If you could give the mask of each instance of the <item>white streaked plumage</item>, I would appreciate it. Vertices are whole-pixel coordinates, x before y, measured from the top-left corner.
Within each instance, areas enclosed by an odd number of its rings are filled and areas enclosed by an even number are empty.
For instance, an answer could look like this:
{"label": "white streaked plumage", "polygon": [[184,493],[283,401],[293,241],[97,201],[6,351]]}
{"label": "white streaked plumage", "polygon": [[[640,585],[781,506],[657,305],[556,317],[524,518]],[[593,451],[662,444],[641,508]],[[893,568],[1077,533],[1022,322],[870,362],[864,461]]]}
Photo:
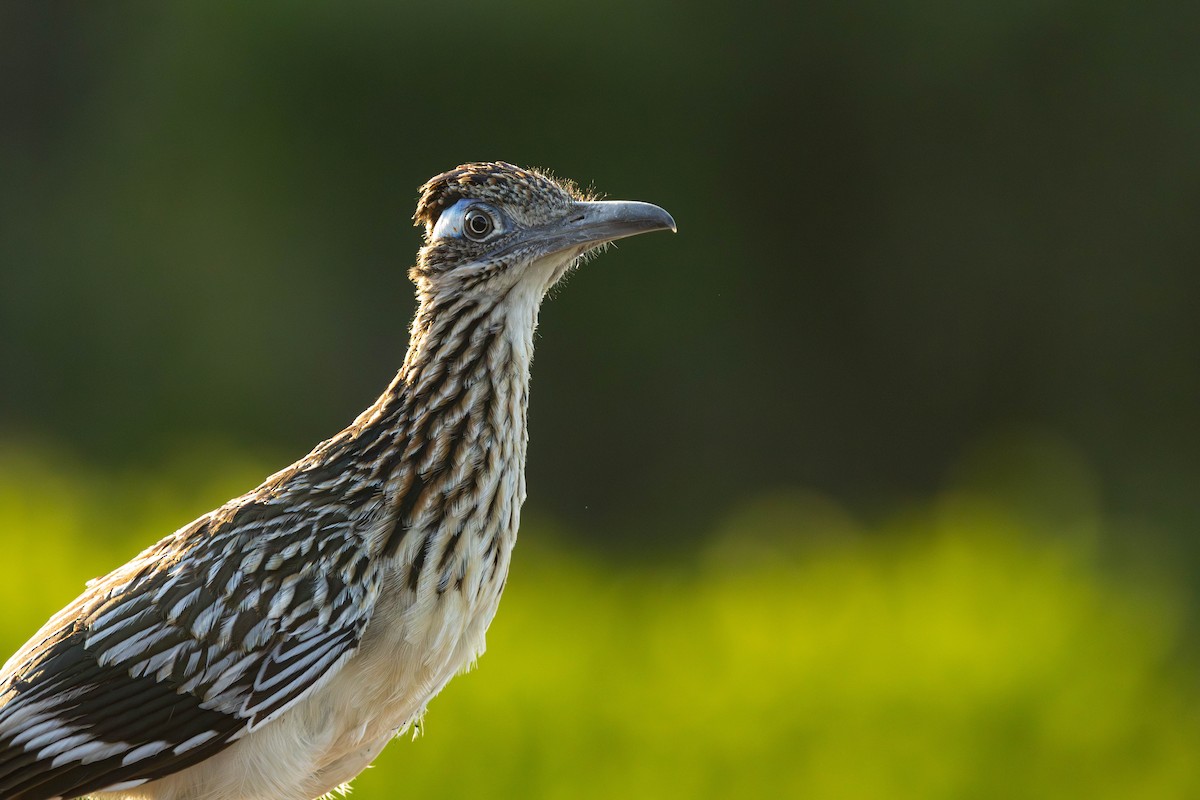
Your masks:
{"label": "white streaked plumage", "polygon": [[661,209],[643,204],[589,202],[543,175],[501,163],[461,166],[426,183],[416,217],[428,237],[412,273],[420,302],[405,363],[387,391],[348,428],[257,488],[180,529],[108,575],[90,582],[85,593],[57,615],[0,669],[0,798],[22,800],[90,795],[147,800],[307,800],[329,792],[357,775],[396,733],[410,726],[451,677],[479,658],[505,582],[525,494],[526,410],[533,337],[542,296],[583,253],[614,238],[675,225]]}

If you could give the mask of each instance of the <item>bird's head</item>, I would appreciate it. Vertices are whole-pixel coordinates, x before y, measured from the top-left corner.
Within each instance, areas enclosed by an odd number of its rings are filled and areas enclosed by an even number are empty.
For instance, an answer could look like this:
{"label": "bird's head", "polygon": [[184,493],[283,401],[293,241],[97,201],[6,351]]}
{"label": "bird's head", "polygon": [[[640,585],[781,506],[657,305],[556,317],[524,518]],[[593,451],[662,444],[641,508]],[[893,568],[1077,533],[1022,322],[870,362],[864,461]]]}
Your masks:
{"label": "bird's head", "polygon": [[410,275],[424,297],[468,294],[502,296],[519,286],[539,298],[583,256],[612,241],[645,232],[676,228],[673,218],[662,208],[643,202],[596,200],[567,181],[558,181],[541,172],[501,162],[463,164],[424,183],[414,218],[416,226],[424,225],[425,241]]}

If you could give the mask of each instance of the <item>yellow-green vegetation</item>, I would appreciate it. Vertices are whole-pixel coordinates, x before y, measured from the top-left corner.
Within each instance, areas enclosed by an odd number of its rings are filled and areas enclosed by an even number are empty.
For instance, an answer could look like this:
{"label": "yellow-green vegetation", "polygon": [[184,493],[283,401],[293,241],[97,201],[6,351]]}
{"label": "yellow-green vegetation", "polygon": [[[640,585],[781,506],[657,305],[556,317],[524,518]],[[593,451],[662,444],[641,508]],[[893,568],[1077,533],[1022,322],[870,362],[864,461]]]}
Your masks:
{"label": "yellow-green vegetation", "polygon": [[[971,798],[1200,797],[1200,702],[1192,665],[1181,652],[1180,600],[1144,578],[1116,578],[1095,567],[1087,532],[1040,529],[1035,515],[1009,513],[1006,505],[960,490],[866,530],[822,499],[787,492],[761,498],[695,538],[695,547],[667,564],[618,562],[566,544],[552,524],[532,518],[522,532],[507,592],[479,670],[456,679],[431,706],[420,737],[397,741],[355,785],[354,797],[589,798],[636,797]],[[143,545],[253,482],[263,472],[229,459],[192,475],[222,475],[217,482],[167,470],[168,477],[102,477],[39,458],[9,455],[0,460],[0,644],[7,655],[81,588],[83,581],[121,563]]]}

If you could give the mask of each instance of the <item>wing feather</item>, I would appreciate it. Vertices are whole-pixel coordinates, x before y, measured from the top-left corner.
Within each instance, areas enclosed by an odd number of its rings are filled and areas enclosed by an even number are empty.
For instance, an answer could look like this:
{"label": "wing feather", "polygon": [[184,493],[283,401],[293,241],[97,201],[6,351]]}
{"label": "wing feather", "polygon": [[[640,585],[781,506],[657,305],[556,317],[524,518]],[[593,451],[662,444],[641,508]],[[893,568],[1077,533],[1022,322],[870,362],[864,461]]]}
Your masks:
{"label": "wing feather", "polygon": [[55,617],[0,670],[0,797],[27,800],[78,796],[120,785],[135,785],[160,778],[209,758],[246,733],[272,721],[333,675],[356,649],[379,592],[380,576],[353,531],[353,520],[336,504],[315,504],[307,515],[275,493],[236,501],[169,536],[114,573],[90,583],[87,591]]}

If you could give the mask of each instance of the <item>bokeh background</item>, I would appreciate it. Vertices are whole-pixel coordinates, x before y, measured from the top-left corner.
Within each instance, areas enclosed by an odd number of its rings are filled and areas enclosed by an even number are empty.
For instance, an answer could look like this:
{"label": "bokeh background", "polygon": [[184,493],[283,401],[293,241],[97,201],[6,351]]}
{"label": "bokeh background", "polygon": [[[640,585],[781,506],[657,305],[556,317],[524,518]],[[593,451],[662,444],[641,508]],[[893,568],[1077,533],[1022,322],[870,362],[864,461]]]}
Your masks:
{"label": "bokeh background", "polygon": [[356,785],[355,796],[546,797],[1200,797],[1200,661],[1196,620],[1200,509],[1200,225],[1200,5],[1178,2],[850,3],[284,3],[257,3],[4,4],[0,10],[0,648],[7,655],[94,576],[298,456],[348,422],[383,388],[402,359],[413,301],[405,275],[419,241],[409,219],[420,182],[463,161],[500,159],[549,168],[617,198],[653,200],[675,214],[681,233],[637,238],[574,275],[543,310],[530,413],[529,502],[508,590],[481,666],[433,702],[419,739],[396,742]]}

